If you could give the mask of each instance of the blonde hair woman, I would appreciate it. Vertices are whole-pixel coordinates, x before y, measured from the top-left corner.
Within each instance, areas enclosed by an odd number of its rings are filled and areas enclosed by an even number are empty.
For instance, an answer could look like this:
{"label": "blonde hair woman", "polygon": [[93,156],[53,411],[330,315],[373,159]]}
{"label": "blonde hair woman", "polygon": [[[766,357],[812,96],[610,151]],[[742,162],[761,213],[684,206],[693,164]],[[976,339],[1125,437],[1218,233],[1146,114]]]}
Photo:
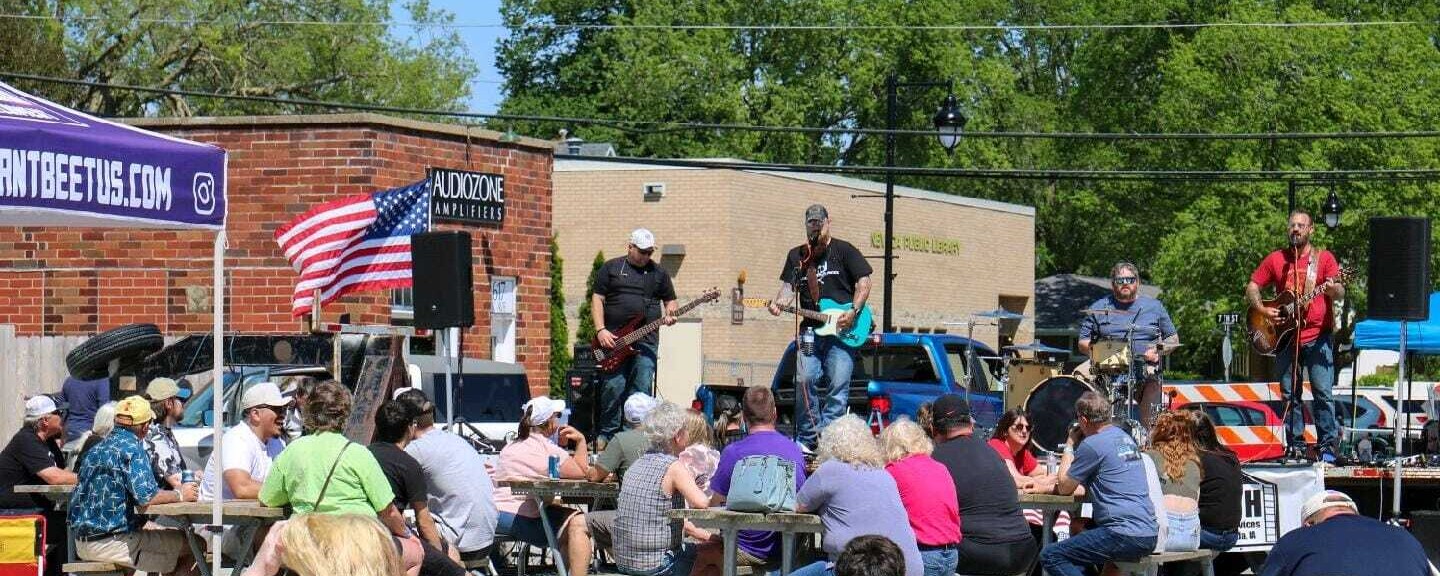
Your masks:
{"label": "blonde hair woman", "polygon": [[910,527],[914,533],[925,570],[925,576],[949,576],[955,574],[958,561],[958,545],[961,540],[961,523],[954,481],[947,468],[932,458],[933,444],[919,424],[902,417],[882,432],[880,437],[887,463],[885,469],[895,481],[901,502],[905,509]]}
{"label": "blonde hair woman", "polygon": [[373,517],[357,514],[310,514],[293,517],[281,530],[279,552],[282,564],[302,576],[394,576],[401,573],[402,569],[400,558],[386,529]]}
{"label": "blonde hair woman", "polygon": [[830,560],[817,562],[793,572],[794,576],[817,576],[833,570],[833,562],[851,539],[868,533],[883,536],[895,542],[905,556],[906,576],[922,576],[926,571],[894,479],[884,469],[887,460],[865,421],[852,414],[836,419],[822,431],[819,441],[819,466],[798,491],[797,502],[799,511],[820,515],[824,527],[823,548]]}
{"label": "blonde hair woman", "polygon": [[682,438],[681,443],[683,449],[677,457],[690,471],[695,478],[696,482],[708,497],[712,494],[709,483],[717,468],[720,454],[711,444],[713,440],[713,432],[706,418],[700,413],[692,409],[686,409],[683,414]]}

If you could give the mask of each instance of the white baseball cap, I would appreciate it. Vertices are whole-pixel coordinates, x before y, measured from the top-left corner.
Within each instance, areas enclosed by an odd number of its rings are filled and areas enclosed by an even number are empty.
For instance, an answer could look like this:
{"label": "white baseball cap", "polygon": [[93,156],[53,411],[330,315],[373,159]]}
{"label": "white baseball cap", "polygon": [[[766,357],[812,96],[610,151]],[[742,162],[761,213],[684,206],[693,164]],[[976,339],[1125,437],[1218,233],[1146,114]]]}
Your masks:
{"label": "white baseball cap", "polygon": [[57,412],[59,411],[59,407],[51,396],[42,394],[27,398],[25,405],[25,418],[34,418]]}
{"label": "white baseball cap", "polygon": [[647,229],[643,228],[638,228],[631,232],[629,243],[641,250],[647,250],[655,247],[655,239],[653,233]]}
{"label": "white baseball cap", "polygon": [[533,398],[522,405],[522,411],[529,408],[531,412],[529,419],[529,424],[533,426],[539,426],[545,424],[554,414],[563,413],[566,409],[566,405],[565,401],[541,396]]}
{"label": "white baseball cap", "polygon": [[1300,518],[1302,523],[1326,508],[1337,507],[1348,507],[1353,511],[1358,512],[1355,502],[1345,493],[1333,490],[1324,490],[1313,495],[1303,504]]}
{"label": "white baseball cap", "polygon": [[654,398],[645,393],[637,392],[630,395],[624,403],[623,410],[625,420],[633,424],[637,424],[643,421],[648,414],[658,405],[658,401]]}
{"label": "white baseball cap", "polygon": [[275,383],[266,381],[255,385],[246,390],[242,398],[241,409],[245,410],[259,406],[287,406],[293,401],[293,397],[284,396]]}

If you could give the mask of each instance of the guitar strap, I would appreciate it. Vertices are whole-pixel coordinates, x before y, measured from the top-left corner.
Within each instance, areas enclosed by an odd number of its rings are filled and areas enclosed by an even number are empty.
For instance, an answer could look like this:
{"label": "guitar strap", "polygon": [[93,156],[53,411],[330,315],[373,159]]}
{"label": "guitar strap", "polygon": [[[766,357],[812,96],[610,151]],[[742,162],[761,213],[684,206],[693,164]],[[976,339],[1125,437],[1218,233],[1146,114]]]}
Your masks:
{"label": "guitar strap", "polygon": [[[1300,294],[1307,294],[1315,288],[1318,273],[1319,249],[1312,246],[1307,268],[1305,284],[1303,288],[1297,292],[1297,296]],[[1302,324],[1304,319],[1308,317],[1308,312],[1297,309],[1296,311],[1297,319],[1297,325]]]}

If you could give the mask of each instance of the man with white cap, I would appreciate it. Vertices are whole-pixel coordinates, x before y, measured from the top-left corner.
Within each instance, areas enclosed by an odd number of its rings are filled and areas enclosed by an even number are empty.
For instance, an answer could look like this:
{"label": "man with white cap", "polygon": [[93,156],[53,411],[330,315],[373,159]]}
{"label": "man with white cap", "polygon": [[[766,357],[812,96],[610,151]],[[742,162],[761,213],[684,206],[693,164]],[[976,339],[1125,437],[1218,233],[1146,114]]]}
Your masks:
{"label": "man with white cap", "polygon": [[[222,463],[212,451],[199,490],[200,500],[213,500],[218,496],[222,499],[256,499],[274,460],[285,447],[281,439],[284,416],[292,399],[284,397],[275,383],[263,381],[248,388],[241,398],[241,422],[226,430],[222,437]],[[223,542],[222,554],[233,558],[239,556],[241,536],[235,528],[227,528]],[[254,530],[254,527],[242,527],[237,530]],[[253,538],[257,543],[264,538]]]}
{"label": "man with white cap", "polygon": [[1302,527],[1285,534],[1272,548],[1261,571],[1260,576],[1342,576],[1380,574],[1391,576],[1429,576],[1433,570],[1420,543],[1405,530],[1359,514],[1355,502],[1345,493],[1333,490],[1325,490],[1314,495],[1305,502],[1301,511]]}
{"label": "man with white cap", "polygon": [[52,576],[60,574],[60,567],[65,558],[64,513],[56,510],[48,500],[37,494],[16,494],[13,490],[16,485],[74,485],[78,476],[62,467],[64,462],[59,443],[64,434],[64,419],[60,408],[50,395],[37,395],[25,400],[24,423],[0,453],[0,515],[14,515],[42,513],[46,518],[47,541],[52,545],[46,554],[46,573]]}
{"label": "man with white cap", "polygon": [[[650,446],[650,441],[639,428],[644,419],[659,403],[654,397],[639,391],[625,400],[624,408],[625,430],[616,435],[600,454],[588,474],[588,479],[593,482],[600,482],[612,478],[617,482],[623,479],[625,471],[645,454]],[[616,514],[616,510],[598,510],[587,513],[587,522],[597,546],[606,550],[612,545]]]}
{"label": "man with white cap", "polygon": [[[619,330],[636,319],[642,324],[660,319],[664,325],[673,325],[678,307],[673,283],[668,273],[651,259],[656,247],[654,235],[648,229],[638,228],[631,233],[625,256],[607,261],[596,273],[592,301],[592,319],[599,330],[596,340],[601,348],[610,349],[615,348]],[[632,344],[637,353],[625,361],[612,373],[605,375],[599,398],[600,413],[597,426],[597,447],[601,448],[621,431],[621,413],[624,402],[634,391],[652,392],[658,343],[658,331],[649,334]]]}
{"label": "man with white cap", "polygon": [[156,419],[144,440],[145,448],[150,457],[157,479],[170,488],[180,488],[185,463],[178,442],[171,428],[184,416],[184,402],[190,395],[189,387],[182,387],[172,378],[159,377],[150,381],[145,390],[145,395],[149,400]]}

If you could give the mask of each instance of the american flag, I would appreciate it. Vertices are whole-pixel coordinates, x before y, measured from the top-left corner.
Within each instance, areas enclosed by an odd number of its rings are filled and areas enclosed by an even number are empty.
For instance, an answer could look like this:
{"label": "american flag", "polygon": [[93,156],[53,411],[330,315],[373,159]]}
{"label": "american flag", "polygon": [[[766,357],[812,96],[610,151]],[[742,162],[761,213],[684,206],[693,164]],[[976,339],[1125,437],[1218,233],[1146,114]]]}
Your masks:
{"label": "american flag", "polygon": [[343,295],[353,292],[412,286],[411,245],[410,235],[429,230],[430,191],[426,180],[405,187],[341,199],[320,205],[279,228],[275,236],[285,256],[301,276],[293,294],[292,314],[298,317],[311,311],[315,290],[321,290],[321,304],[328,303]]}

